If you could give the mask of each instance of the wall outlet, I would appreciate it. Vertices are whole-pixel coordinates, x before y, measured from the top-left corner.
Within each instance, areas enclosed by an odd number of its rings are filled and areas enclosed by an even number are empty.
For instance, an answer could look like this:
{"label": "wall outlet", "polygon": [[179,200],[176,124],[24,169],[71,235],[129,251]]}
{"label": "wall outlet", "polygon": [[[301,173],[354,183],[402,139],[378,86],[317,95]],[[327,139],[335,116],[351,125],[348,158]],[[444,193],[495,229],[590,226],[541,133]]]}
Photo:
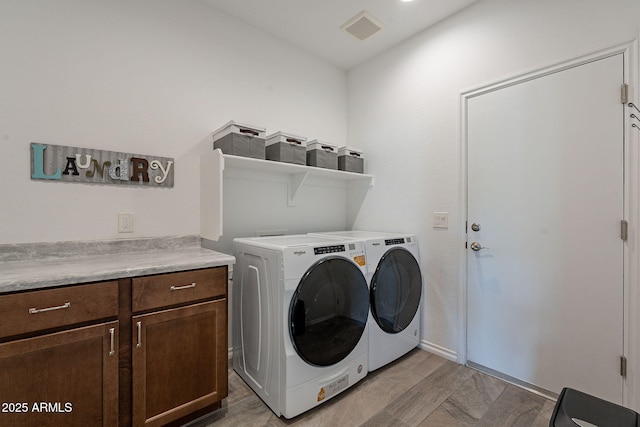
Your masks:
{"label": "wall outlet", "polygon": [[118,213],[118,233],[133,233],[134,229],[134,214],[127,212]]}
{"label": "wall outlet", "polygon": [[448,228],[448,212],[434,212],[433,215],[433,228],[446,229]]}

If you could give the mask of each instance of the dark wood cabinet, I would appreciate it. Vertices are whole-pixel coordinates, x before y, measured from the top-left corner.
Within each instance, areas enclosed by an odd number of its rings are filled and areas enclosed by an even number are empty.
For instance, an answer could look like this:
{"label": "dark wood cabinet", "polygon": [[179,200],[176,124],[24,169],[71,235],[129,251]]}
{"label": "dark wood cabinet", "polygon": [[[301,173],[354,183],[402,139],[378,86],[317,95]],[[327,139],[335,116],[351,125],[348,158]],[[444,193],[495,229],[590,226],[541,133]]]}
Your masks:
{"label": "dark wood cabinet", "polygon": [[132,367],[132,426],[165,426],[190,415],[209,412],[220,407],[222,399],[227,396],[228,383],[227,316],[227,267],[215,268],[133,278],[131,286],[132,302],[131,341]]}
{"label": "dark wood cabinet", "polygon": [[2,316],[0,323],[0,425],[9,427],[52,426],[118,426],[118,344],[119,326],[117,321],[107,321],[108,317],[115,320],[118,310],[118,293],[117,282],[104,282],[88,286],[69,287],[0,296],[0,312]]}
{"label": "dark wood cabinet", "polygon": [[219,408],[223,398],[227,396],[227,266],[141,277],[0,295],[0,427],[50,426],[153,426],[178,425]]}

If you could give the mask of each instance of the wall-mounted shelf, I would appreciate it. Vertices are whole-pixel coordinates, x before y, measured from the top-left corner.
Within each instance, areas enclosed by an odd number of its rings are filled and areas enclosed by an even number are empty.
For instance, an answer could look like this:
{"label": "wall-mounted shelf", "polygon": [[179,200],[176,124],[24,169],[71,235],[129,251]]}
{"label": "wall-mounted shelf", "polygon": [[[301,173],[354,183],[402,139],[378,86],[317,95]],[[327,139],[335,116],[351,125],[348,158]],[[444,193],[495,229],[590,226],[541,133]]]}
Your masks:
{"label": "wall-mounted shelf", "polygon": [[223,154],[218,150],[214,150],[218,156],[222,156],[225,166],[230,168],[247,169],[275,173],[279,173],[289,175],[290,184],[288,201],[290,206],[294,206],[296,196],[308,177],[317,177],[321,179],[327,179],[338,180],[347,182],[354,181],[373,184],[373,176],[364,174],[341,171],[303,165],[266,160]]}
{"label": "wall-mounted shelf", "polygon": [[288,206],[295,206],[296,197],[309,177],[321,180],[329,180],[346,182],[348,186],[360,187],[371,187],[374,183],[374,177],[370,175],[334,170],[302,165],[223,154],[221,150],[217,149],[201,157],[201,236],[207,239],[217,240],[222,234],[223,181],[225,169],[244,169],[257,172],[274,173],[288,176]]}

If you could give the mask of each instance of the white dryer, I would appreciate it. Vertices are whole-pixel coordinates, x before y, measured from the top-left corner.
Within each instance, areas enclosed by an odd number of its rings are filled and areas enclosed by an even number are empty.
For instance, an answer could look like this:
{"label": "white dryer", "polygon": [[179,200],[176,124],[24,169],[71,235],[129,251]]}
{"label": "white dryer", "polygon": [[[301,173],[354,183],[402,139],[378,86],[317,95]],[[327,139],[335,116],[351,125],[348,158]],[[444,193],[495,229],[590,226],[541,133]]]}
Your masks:
{"label": "white dryer", "polygon": [[366,276],[370,289],[369,342],[369,372],[375,370],[397,359],[419,345],[422,304],[422,276],[419,264],[418,244],[415,236],[410,234],[361,231],[340,231],[338,232],[316,233],[312,235],[328,235],[343,238],[358,239],[364,241],[367,260],[367,271]]}
{"label": "white dryer", "polygon": [[363,242],[325,236],[296,235],[284,236],[234,239],[234,252],[236,259],[233,281],[233,368],[276,415],[291,418],[326,401],[364,378],[368,371],[368,336],[367,323],[369,307],[368,289],[365,277],[366,260]]}

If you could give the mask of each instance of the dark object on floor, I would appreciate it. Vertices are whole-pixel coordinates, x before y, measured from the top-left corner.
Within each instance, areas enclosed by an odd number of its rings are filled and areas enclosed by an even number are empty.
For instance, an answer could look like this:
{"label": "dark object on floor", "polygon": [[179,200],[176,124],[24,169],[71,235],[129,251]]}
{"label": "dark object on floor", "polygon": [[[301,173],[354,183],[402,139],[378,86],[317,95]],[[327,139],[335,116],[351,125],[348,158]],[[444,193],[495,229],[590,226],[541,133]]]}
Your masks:
{"label": "dark object on floor", "polygon": [[603,427],[640,427],[640,419],[639,414],[634,411],[616,404],[603,400],[571,388],[564,388],[559,396],[549,423],[549,427],[574,427],[579,426],[588,427],[592,426]]}

